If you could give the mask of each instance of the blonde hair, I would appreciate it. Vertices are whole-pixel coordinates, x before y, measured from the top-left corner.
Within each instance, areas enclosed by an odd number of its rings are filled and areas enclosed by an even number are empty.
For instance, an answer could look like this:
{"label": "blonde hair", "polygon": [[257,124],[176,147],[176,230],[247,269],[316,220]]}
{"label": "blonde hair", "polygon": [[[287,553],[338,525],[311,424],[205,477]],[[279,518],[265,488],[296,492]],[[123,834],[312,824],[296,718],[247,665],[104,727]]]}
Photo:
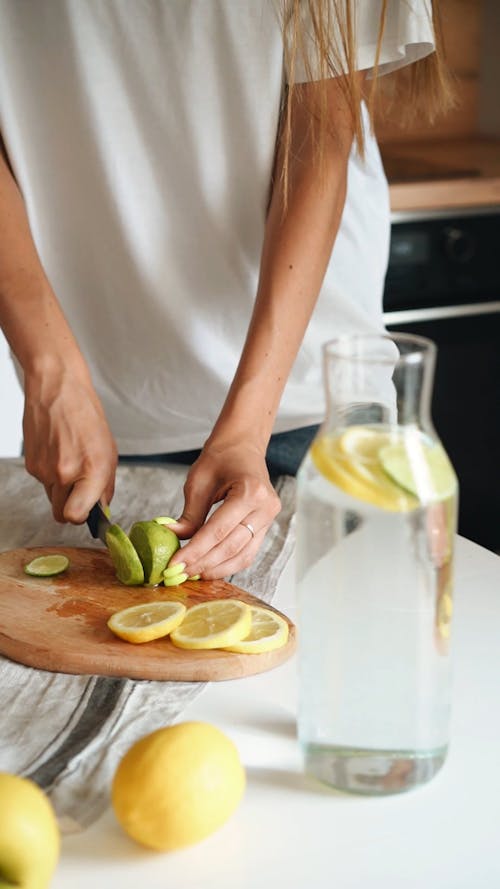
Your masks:
{"label": "blonde hair", "polygon": [[437,0],[430,0],[436,51],[394,73],[379,77],[379,63],[387,15],[388,0],[382,0],[375,58],[371,77],[364,84],[356,69],[357,40],[354,0],[283,0],[281,9],[287,84],[284,95],[281,123],[282,145],[284,161],[282,175],[287,183],[291,136],[292,102],[297,89],[295,79],[297,68],[302,65],[307,80],[319,81],[319,97],[312,122],[315,127],[318,155],[321,161],[324,142],[331,123],[326,92],[320,85],[332,77],[337,77],[345,98],[352,125],[352,131],[360,153],[364,151],[364,135],[362,119],[362,99],[366,100],[372,127],[381,83],[385,95],[389,97],[386,107],[398,106],[398,122],[403,126],[418,116],[431,122],[454,105],[454,95],[450,74],[444,62],[442,32]]}

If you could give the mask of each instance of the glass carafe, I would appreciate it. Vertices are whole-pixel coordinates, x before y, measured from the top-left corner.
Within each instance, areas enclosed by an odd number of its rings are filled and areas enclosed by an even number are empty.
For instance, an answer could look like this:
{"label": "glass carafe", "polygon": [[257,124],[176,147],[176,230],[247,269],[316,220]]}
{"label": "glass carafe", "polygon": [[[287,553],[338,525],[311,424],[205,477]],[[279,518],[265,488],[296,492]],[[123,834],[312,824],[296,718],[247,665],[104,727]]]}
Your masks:
{"label": "glass carafe", "polygon": [[428,781],[444,764],[449,740],[451,678],[450,647],[453,547],[456,524],[458,488],[456,476],[431,421],[430,408],[436,349],[431,341],[408,334],[342,337],[324,345],[324,369],[327,409],[325,419],[299,471],[297,490],[297,562],[299,693],[298,731],[307,771],[335,788],[369,795],[400,792]]}

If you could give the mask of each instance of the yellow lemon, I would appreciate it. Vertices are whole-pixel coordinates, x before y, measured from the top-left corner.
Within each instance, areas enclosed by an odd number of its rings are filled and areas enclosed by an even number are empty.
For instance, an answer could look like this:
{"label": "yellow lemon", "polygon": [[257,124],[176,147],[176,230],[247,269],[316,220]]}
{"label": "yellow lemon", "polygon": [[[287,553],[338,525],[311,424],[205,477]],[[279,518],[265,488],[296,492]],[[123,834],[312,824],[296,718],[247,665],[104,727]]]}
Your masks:
{"label": "yellow lemon", "polygon": [[227,736],[214,726],[200,722],[186,722],[160,729],[138,740],[122,758],[115,773],[112,788],[112,805],[118,821],[124,830],[136,841],[155,850],[174,850],[200,841],[222,826],[237,807],[245,789],[245,772],[234,744]]}
{"label": "yellow lemon", "polygon": [[189,608],[180,626],[171,633],[170,639],[176,646],[186,649],[210,649],[226,647],[235,644],[247,636],[250,631],[252,622],[250,605],[235,599],[219,599],[198,604]]}
{"label": "yellow lemon", "polygon": [[225,650],[241,653],[252,654],[259,654],[277,649],[285,645],[288,639],[289,629],[287,621],[282,617],[271,610],[260,606],[251,606],[251,628],[249,634],[239,642],[224,647]]}
{"label": "yellow lemon", "polygon": [[154,601],[129,607],[113,614],[107,622],[109,629],[120,638],[133,643],[145,643],[166,636],[181,623],[186,612],[186,606],[177,601]]}
{"label": "yellow lemon", "polygon": [[44,889],[48,887],[59,857],[60,845],[60,835],[55,815],[49,799],[39,787],[32,781],[10,773],[0,772],[0,886],[17,886],[32,889]]}

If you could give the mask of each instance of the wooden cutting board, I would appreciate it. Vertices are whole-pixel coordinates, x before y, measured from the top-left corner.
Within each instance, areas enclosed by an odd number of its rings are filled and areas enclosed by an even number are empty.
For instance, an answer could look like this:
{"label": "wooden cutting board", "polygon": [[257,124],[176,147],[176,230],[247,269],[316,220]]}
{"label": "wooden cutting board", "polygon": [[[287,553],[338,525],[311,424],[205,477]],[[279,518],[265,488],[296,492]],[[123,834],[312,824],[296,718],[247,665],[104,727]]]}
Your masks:
{"label": "wooden cutting board", "polygon": [[[64,547],[37,547],[12,550],[0,554],[0,653],[25,665],[51,671],[82,674],[120,676],[139,679],[198,681],[231,679],[266,671],[288,659],[295,649],[295,626],[286,617],[290,630],[288,643],[283,647],[268,653],[248,655],[222,651],[189,651],[176,648],[167,637],[147,643],[133,644],[118,639],[107,627],[107,620],[112,613],[132,605],[147,601],[177,599],[189,606],[214,598],[237,598],[249,603],[270,606],[235,586],[223,581],[187,581],[180,586],[165,588],[128,587],[118,582],[107,550]],[[36,556],[52,552],[65,553],[70,561],[70,567],[63,574],[49,578],[30,577],[24,573],[24,565]]]}

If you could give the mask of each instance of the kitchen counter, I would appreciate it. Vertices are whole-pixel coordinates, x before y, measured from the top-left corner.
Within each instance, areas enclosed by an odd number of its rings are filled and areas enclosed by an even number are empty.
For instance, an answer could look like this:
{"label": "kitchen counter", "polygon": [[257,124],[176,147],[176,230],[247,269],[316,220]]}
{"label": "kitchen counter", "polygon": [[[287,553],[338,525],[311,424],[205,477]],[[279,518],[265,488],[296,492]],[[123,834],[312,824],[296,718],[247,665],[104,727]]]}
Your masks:
{"label": "kitchen counter", "polygon": [[[247,771],[248,787],[242,803],[227,825],[202,843],[174,854],[151,853],[135,844],[121,832],[110,809],[87,831],[63,838],[61,859],[51,889],[107,889],[116,883],[122,889],[166,889],[255,889],[284,886],[288,889],[422,889],[488,889],[500,885],[500,857],[498,853],[500,798],[498,677],[500,672],[500,558],[468,541],[457,538],[456,599],[453,636],[455,664],[452,740],[449,756],[443,770],[428,784],[407,794],[377,799],[344,795],[323,787],[302,775],[300,751],[295,736],[295,659],[264,675],[209,685],[182,714],[183,719],[202,719],[221,727],[236,743]],[[289,562],[281,578],[274,604],[294,617],[293,560]]]}
{"label": "kitchen counter", "polygon": [[392,212],[432,210],[472,207],[484,207],[500,205],[500,139],[477,138],[413,142],[386,143],[381,145],[381,152],[387,177],[389,181]]}

